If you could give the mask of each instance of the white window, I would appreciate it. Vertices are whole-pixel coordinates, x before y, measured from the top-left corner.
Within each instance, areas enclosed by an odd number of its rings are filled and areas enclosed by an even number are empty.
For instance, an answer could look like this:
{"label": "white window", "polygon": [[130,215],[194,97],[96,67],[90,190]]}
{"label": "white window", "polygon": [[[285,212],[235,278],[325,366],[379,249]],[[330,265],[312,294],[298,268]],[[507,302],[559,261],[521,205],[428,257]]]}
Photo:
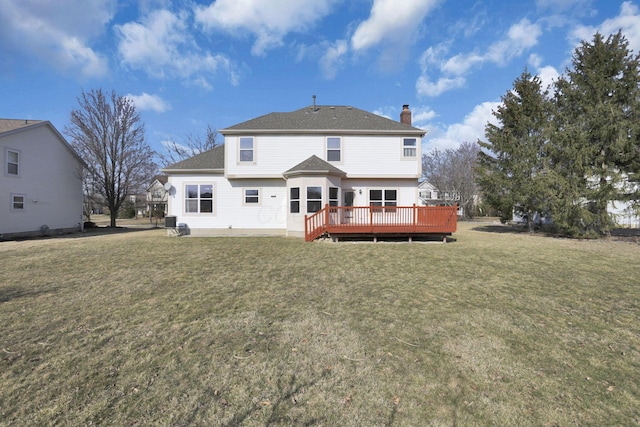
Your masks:
{"label": "white window", "polygon": [[327,161],[332,162],[341,162],[341,137],[327,137]]}
{"label": "white window", "polygon": [[415,138],[404,138],[403,141],[403,157],[408,158],[416,158],[417,154],[417,139]]}
{"label": "white window", "polygon": [[254,142],[254,137],[240,137],[239,142],[239,161],[242,162],[250,162],[250,163],[254,162],[255,156],[254,149],[255,151]]}
{"label": "white window", "polygon": [[11,200],[12,198],[11,206],[11,210],[18,211],[23,211],[25,208],[25,196],[21,194],[11,194]]}
{"label": "white window", "polygon": [[291,188],[290,189],[290,213],[299,213],[300,211],[300,188],[298,187],[293,187]]}
{"label": "white window", "polygon": [[261,190],[253,188],[255,189],[244,189],[244,193],[243,204],[252,206],[251,205],[255,206],[260,204],[260,191]]}
{"label": "white window", "polygon": [[187,184],[185,187],[185,213],[213,213],[213,192],[214,188],[213,184]]}
{"label": "white window", "polygon": [[19,176],[20,152],[16,150],[7,149],[5,154],[6,158],[6,166],[5,171],[7,175]]}
{"label": "white window", "polygon": [[[370,206],[397,206],[397,190],[393,190],[385,189],[386,190],[378,189],[370,190],[369,198]],[[387,209],[384,211],[390,212],[395,211],[392,209]]]}
{"label": "white window", "polygon": [[312,213],[320,211],[322,207],[322,187],[318,186],[311,186],[307,188],[307,213]]}

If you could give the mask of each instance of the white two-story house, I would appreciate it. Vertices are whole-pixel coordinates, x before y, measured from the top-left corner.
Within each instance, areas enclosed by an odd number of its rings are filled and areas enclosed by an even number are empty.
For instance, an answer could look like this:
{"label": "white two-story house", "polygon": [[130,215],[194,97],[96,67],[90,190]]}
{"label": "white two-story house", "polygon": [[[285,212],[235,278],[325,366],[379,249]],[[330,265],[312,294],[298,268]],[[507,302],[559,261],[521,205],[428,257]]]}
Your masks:
{"label": "white two-story house", "polygon": [[81,230],[83,226],[83,203],[82,170],[84,162],[51,123],[47,121],[31,120],[0,119],[0,155],[3,162],[0,174],[0,240],[32,235],[43,235],[65,233]]}
{"label": "white two-story house", "polygon": [[349,106],[312,105],[292,112],[272,113],[220,130],[224,138],[224,145],[169,166],[162,171],[168,175],[169,213],[191,234],[231,234],[304,236],[306,215],[311,215],[326,206],[411,206],[417,203],[417,183],[421,173],[421,139],[426,131],[411,126],[411,113],[406,104],[403,108],[400,122]]}

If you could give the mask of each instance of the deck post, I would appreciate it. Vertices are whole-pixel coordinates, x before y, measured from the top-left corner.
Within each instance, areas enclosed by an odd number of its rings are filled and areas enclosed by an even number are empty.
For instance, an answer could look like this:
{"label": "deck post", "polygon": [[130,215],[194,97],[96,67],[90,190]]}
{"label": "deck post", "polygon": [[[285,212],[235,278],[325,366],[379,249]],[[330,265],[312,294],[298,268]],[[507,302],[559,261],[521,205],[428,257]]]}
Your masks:
{"label": "deck post", "polygon": [[417,228],[417,214],[416,205],[414,202],[412,211],[413,213],[413,219],[412,217],[413,223],[413,232],[415,232]]}
{"label": "deck post", "polygon": [[308,227],[308,223],[307,216],[305,213],[304,217],[305,233],[305,240],[307,240],[308,232],[309,234]]}
{"label": "deck post", "polygon": [[327,204],[325,204],[325,214],[324,223],[325,227],[328,227],[330,223],[329,222],[329,205]]}

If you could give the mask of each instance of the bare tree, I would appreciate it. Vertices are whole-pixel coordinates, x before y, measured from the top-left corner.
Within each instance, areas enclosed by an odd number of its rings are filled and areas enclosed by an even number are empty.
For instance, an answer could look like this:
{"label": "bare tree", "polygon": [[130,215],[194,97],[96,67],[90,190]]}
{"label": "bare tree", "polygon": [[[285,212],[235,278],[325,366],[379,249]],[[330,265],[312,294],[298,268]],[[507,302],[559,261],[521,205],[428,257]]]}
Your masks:
{"label": "bare tree", "polygon": [[173,140],[164,142],[166,153],[160,153],[159,157],[163,165],[167,166],[214,148],[220,145],[219,141],[219,133],[211,125],[207,125],[206,136],[203,140],[199,135],[188,134],[183,143],[178,143]]}
{"label": "bare tree", "polygon": [[119,210],[128,197],[144,189],[150,178],[157,171],[157,165],[153,162],[154,153],[146,142],[144,127],[132,101],[112,91],[110,95],[99,89],[87,93],[83,91],[78,100],[79,107],[71,112],[71,124],[65,128],[65,132],[71,139],[71,144],[87,164],[87,174],[93,182],[95,192],[103,197],[110,213],[110,226],[115,227]]}
{"label": "bare tree", "polygon": [[457,202],[463,209],[464,217],[472,217],[475,197],[478,193],[478,187],[476,183],[475,166],[479,150],[478,144],[474,143],[464,142],[456,149],[449,149],[442,151],[435,149],[429,153],[423,155],[422,161],[423,171],[423,177],[437,189],[439,193],[449,195],[450,200],[445,200],[452,203]]}

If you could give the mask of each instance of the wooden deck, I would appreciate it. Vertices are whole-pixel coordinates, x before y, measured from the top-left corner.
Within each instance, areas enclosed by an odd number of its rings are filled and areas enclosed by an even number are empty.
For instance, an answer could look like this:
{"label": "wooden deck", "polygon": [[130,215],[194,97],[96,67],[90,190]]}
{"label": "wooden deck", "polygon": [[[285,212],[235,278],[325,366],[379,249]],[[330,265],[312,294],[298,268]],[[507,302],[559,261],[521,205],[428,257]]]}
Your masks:
{"label": "wooden deck", "polygon": [[424,235],[447,236],[455,232],[457,227],[457,206],[396,206],[392,207],[366,206],[362,207],[344,206],[330,206],[326,205],[323,209],[311,215],[305,217],[305,241],[312,241],[324,235],[328,235],[333,238],[337,238],[341,236],[365,236],[392,235],[413,236]]}

